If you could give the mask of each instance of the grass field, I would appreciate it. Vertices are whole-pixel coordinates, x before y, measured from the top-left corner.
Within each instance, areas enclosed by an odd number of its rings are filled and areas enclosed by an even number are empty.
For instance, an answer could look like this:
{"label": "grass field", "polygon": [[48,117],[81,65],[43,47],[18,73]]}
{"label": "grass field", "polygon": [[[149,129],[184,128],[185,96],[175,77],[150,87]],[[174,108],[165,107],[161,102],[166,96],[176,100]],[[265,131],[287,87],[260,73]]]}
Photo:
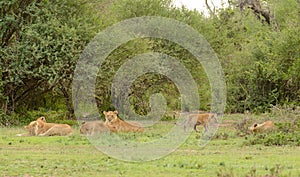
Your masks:
{"label": "grass field", "polygon": [[[15,134],[24,132],[23,128],[0,128],[0,175],[3,176],[114,176],[219,176],[264,176],[270,175],[291,177],[290,176],[300,177],[300,147],[288,145],[282,146],[247,145],[247,139],[237,136],[232,124],[220,127],[215,138],[212,139],[207,146],[203,147],[198,146],[201,133],[193,132],[186,142],[174,152],[167,156],[160,159],[148,162],[124,162],[110,157],[97,150],[85,137],[79,134],[78,127],[74,127],[75,131],[74,135],[65,137],[16,137]],[[174,122],[161,122],[138,136],[143,137],[153,137],[158,136],[174,125]],[[225,117],[224,121],[231,122],[240,118],[240,115],[231,115]]]}

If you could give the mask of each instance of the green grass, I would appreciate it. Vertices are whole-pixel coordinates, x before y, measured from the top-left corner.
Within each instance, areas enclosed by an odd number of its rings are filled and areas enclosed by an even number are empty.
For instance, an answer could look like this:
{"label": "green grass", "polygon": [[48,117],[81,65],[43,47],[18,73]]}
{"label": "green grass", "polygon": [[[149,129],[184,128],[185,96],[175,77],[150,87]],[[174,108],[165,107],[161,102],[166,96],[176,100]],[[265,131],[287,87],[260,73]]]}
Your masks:
{"label": "green grass", "polygon": [[[256,145],[245,145],[245,138],[236,136],[235,131],[232,127],[222,127],[217,131],[218,136],[209,142],[208,146],[202,147],[198,146],[201,134],[193,132],[184,144],[174,152],[167,156],[160,159],[148,162],[141,162],[137,163],[129,162],[124,162],[110,157],[100,152],[83,136],[78,133],[78,128],[75,127],[75,134],[67,137],[16,137],[15,134],[24,132],[23,128],[0,128],[0,176],[73,176],[165,176],[247,176],[262,176],[273,174],[277,176],[300,176],[300,146],[266,146],[258,144]],[[161,136],[167,130],[174,125],[174,122],[163,122],[147,130],[143,134],[136,135],[135,139],[139,141],[147,141]],[[233,115],[224,118],[233,120],[239,116]],[[130,135],[123,134],[124,139],[130,139]]]}

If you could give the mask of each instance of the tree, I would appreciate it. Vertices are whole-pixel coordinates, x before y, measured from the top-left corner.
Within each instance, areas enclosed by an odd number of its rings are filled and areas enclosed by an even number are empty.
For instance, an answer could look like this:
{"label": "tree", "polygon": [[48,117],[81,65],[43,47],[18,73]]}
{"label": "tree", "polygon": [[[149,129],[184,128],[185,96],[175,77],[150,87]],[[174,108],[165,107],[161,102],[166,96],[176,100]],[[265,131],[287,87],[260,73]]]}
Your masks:
{"label": "tree", "polygon": [[[269,7],[267,5],[264,9],[262,6],[260,0],[241,0],[238,2],[238,6],[240,9],[240,11],[243,11],[245,7],[247,7],[251,9],[255,15],[260,21],[265,22],[269,25],[271,25],[273,23],[275,25],[275,29],[277,29],[277,24],[275,19],[273,15],[271,15]],[[264,3],[266,3],[265,1]]]}
{"label": "tree", "polygon": [[2,71],[3,94],[8,100],[0,103],[7,106],[5,112],[9,114],[21,108],[30,109],[30,103],[35,103],[34,107],[43,106],[38,104],[42,104],[41,100],[44,94],[51,92],[53,93],[57,92],[65,98],[66,102],[66,106],[69,112],[69,117],[73,116],[70,87],[76,62],[85,46],[101,27],[96,19],[98,16],[91,4],[84,0],[79,0],[75,1],[71,0],[63,1],[56,0],[52,1],[30,0],[32,1],[7,1],[2,2],[1,14],[2,16],[1,34],[2,42],[0,67]]}

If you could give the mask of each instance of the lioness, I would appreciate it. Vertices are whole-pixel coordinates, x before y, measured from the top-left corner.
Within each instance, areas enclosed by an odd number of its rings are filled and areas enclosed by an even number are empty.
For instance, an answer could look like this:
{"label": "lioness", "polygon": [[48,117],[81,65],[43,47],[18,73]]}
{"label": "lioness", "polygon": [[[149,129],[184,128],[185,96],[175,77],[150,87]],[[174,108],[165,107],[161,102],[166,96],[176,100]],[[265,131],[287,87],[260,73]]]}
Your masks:
{"label": "lioness", "polygon": [[197,128],[198,125],[203,125],[206,132],[208,130],[209,122],[210,124],[213,119],[215,122],[217,121],[216,116],[216,114],[210,113],[206,113],[202,114],[190,114],[188,118],[184,121],[184,129],[186,132],[188,127],[193,126],[193,127],[196,132],[200,132],[199,131]]}
{"label": "lioness", "polygon": [[[33,121],[29,123],[29,125],[23,127],[27,130],[28,130],[28,132],[23,134],[18,134],[15,136],[36,136],[37,134],[37,120],[35,121]],[[46,122],[45,121],[47,120],[43,119],[40,119],[40,117],[38,120]]]}
{"label": "lioness", "polygon": [[131,124],[133,123],[129,123],[118,118],[118,112],[116,111],[107,111],[109,112],[104,111],[103,113],[104,113],[106,119],[105,124],[112,132],[142,132],[144,130],[143,127],[139,126],[138,125],[137,123]]}
{"label": "lioness", "polygon": [[37,125],[36,126],[36,135],[41,136],[54,136],[56,135],[63,136],[72,134],[73,131],[71,127],[67,124],[61,124],[51,123],[47,123],[45,117],[41,117],[36,120]]}
{"label": "lioness", "polygon": [[258,124],[256,123],[252,125],[252,126],[248,128],[251,132],[252,130],[252,133],[265,132],[275,129],[273,128],[275,127],[273,122],[271,121],[267,121],[265,122],[261,123],[263,124]]}
{"label": "lioness", "polygon": [[[80,128],[80,133],[85,135],[89,135],[93,136],[98,134],[101,133],[106,132],[110,132],[110,129],[103,123],[105,122],[99,121],[91,121],[89,122],[83,122]],[[115,128],[114,131],[116,131]]]}

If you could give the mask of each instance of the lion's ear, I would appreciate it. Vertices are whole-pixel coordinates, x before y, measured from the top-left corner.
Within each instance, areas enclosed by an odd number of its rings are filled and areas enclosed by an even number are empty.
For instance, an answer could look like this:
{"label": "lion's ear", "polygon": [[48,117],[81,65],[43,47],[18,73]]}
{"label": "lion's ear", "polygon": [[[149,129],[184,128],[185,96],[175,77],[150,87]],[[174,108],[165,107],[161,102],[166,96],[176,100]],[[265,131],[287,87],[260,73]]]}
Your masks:
{"label": "lion's ear", "polygon": [[118,111],[115,110],[114,113],[117,114],[118,114]]}
{"label": "lion's ear", "polygon": [[258,125],[259,124],[254,124],[253,127],[257,127]]}
{"label": "lion's ear", "polygon": [[108,113],[105,111],[103,111],[103,114],[106,115]]}
{"label": "lion's ear", "polygon": [[82,124],[83,125],[87,122],[83,121]]}
{"label": "lion's ear", "polygon": [[39,118],[41,119],[40,120],[44,122],[46,122],[46,120],[44,116],[43,116]]}

